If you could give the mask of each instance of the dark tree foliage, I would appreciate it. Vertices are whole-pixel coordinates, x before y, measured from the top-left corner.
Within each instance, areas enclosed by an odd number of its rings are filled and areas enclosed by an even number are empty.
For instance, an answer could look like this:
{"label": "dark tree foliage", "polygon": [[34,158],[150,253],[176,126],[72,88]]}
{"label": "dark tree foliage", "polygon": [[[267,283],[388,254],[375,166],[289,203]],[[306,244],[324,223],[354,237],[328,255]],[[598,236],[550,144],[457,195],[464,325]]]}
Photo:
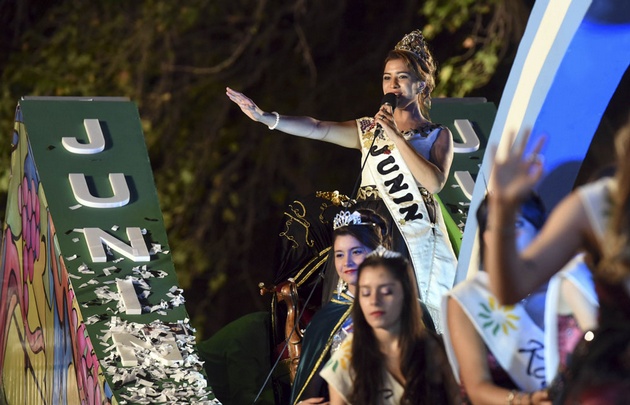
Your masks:
{"label": "dark tree foliage", "polygon": [[[138,104],[180,285],[186,290],[187,308],[202,337],[207,336],[246,312],[268,309],[269,298],[259,296],[257,282],[272,280],[273,254],[283,209],[291,198],[322,190],[349,193],[358,175],[359,152],[281,134],[249,120],[223,95],[226,85],[250,95],[264,110],[312,116],[329,120],[346,120],[376,113],[381,95],[380,78],[384,55],[406,33],[417,28],[423,29],[433,48],[441,70],[435,96],[484,96],[497,104],[532,2],[523,0],[440,0],[387,2],[350,0],[190,0],[186,1],[154,0],[122,1],[98,0],[18,1],[0,1],[0,118],[1,133],[10,134],[14,107],[22,95],[73,96],[126,96]],[[0,189],[7,190],[9,137],[2,143]]]}

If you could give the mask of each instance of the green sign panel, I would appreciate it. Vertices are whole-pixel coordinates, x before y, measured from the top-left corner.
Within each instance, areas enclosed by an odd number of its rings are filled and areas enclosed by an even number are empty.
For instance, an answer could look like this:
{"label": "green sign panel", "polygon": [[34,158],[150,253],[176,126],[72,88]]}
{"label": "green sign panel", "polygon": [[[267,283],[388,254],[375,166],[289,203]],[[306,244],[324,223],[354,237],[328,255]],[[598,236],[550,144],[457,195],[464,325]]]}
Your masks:
{"label": "green sign panel", "polygon": [[3,239],[1,301],[3,322],[0,393],[5,403],[215,403],[196,354],[194,332],[188,323],[182,290],[178,287],[136,104],[120,98],[98,99],[28,98],[20,101],[16,113],[10,185]]}

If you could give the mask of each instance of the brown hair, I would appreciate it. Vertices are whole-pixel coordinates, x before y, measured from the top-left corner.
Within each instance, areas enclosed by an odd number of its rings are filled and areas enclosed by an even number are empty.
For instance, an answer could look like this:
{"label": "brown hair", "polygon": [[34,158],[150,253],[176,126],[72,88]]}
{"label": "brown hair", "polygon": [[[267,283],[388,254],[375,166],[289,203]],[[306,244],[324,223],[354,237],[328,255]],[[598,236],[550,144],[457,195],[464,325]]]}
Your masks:
{"label": "brown hair", "polygon": [[431,94],[435,87],[436,83],[435,79],[436,65],[432,55],[424,43],[424,51],[421,57],[412,52],[400,49],[391,50],[388,54],[384,62],[385,66],[390,60],[402,60],[412,73],[420,80],[425,82],[425,86],[418,96],[418,100],[422,114],[428,119],[431,106]]}
{"label": "brown hair", "polygon": [[609,237],[605,245],[602,260],[598,267],[598,273],[610,282],[618,282],[630,274],[630,158],[630,119],[617,133],[615,140],[618,168],[615,175],[615,187],[610,194],[612,214],[607,232]]}
{"label": "brown hair", "polygon": [[369,209],[357,209],[361,216],[361,220],[362,224],[358,225],[351,224],[337,228],[333,232],[333,246],[337,237],[343,235],[348,235],[352,236],[364,245],[372,250],[376,249],[379,245],[383,245],[389,248],[390,242],[390,236],[388,232],[387,225],[382,217],[375,212]]}
{"label": "brown hair", "polygon": [[[448,402],[448,376],[439,370],[447,370],[450,374],[450,368],[433,366],[440,363],[448,366],[444,349],[425,327],[422,318],[422,311],[419,301],[414,272],[408,260],[401,256],[387,257],[371,254],[358,267],[357,282],[361,277],[362,271],[366,268],[383,267],[402,285],[403,301],[400,317],[401,323],[399,341],[401,370],[406,379],[401,404],[443,404]],[[357,299],[352,309],[353,333],[351,365],[354,373],[353,389],[349,399],[352,404],[378,404],[382,395],[385,359],[372,328],[364,317],[359,301]]]}

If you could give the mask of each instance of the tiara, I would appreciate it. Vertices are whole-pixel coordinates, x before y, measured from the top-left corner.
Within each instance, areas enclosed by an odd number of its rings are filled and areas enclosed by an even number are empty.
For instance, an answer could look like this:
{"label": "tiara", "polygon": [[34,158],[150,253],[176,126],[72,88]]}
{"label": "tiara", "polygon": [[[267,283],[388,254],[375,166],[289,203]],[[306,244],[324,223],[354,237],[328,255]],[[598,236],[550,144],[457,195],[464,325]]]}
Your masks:
{"label": "tiara", "polygon": [[427,59],[426,48],[426,42],[421,30],[417,29],[405,35],[402,40],[399,41],[394,48],[396,50],[401,50],[413,53],[416,57],[422,60]]}
{"label": "tiara", "polygon": [[334,216],[333,225],[333,231],[341,227],[351,225],[359,225],[363,224],[361,220],[361,214],[356,211],[350,213],[350,211],[341,211]]}
{"label": "tiara", "polygon": [[383,245],[379,245],[378,247],[367,255],[367,257],[378,257],[390,259],[393,258],[401,258],[402,254],[398,252],[387,250]]}

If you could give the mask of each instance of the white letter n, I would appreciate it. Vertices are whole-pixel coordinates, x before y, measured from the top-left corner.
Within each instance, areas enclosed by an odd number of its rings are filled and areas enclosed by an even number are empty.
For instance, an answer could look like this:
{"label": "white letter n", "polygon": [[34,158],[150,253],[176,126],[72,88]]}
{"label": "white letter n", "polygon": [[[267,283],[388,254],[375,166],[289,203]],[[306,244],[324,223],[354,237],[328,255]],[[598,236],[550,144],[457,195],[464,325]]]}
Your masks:
{"label": "white letter n", "polygon": [[140,228],[136,227],[126,229],[131,246],[130,246],[99,228],[83,228],[83,232],[85,236],[86,242],[93,262],[107,262],[107,257],[103,244],[107,245],[112,249],[135,262],[150,261],[150,254],[145,242]]}

